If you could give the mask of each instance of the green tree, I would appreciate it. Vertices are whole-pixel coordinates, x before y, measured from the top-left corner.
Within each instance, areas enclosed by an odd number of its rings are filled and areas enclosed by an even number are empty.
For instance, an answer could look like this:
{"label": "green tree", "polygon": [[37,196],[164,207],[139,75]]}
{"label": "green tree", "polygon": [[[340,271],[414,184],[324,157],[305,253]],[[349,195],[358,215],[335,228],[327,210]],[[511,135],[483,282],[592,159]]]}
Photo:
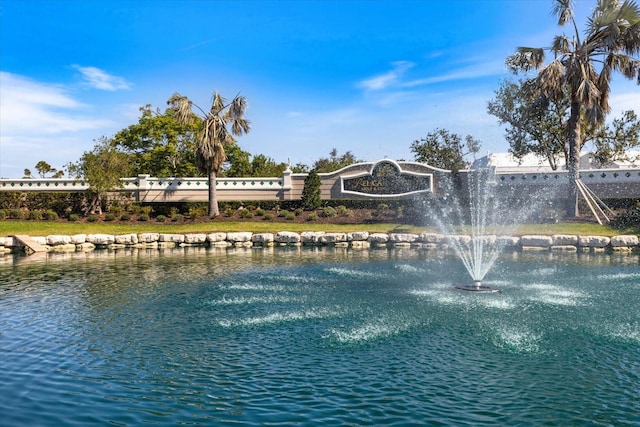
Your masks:
{"label": "green tree", "polygon": [[196,136],[201,122],[195,118],[190,124],[181,124],[176,119],[175,110],[170,108],[163,113],[158,110],[154,111],[150,104],[140,108],[141,114],[137,123],[117,132],[113,139],[113,144],[130,156],[131,171],[134,175],[141,174],[148,174],[155,177],[200,176],[200,170],[195,166],[196,148]]}
{"label": "green tree", "polygon": [[286,163],[277,163],[271,158],[267,156],[262,154],[257,154],[259,155],[254,155],[251,161],[252,177],[268,177],[281,176],[287,167]]}
{"label": "green tree", "polygon": [[[570,0],[555,0],[553,10],[560,26],[571,24],[574,32],[571,38],[563,34],[555,37],[550,48],[519,47],[516,53],[507,58],[506,63],[513,72],[539,70],[535,82],[542,93],[553,101],[561,100],[565,95],[564,91],[569,90],[570,110],[567,126],[569,187],[570,187],[567,205],[567,215],[573,217],[579,216],[577,180],[579,176],[579,159],[583,141],[581,129],[583,117],[592,128],[600,128],[610,110],[609,101],[611,73],[618,71],[628,79],[637,79],[640,85],[640,61],[635,57],[640,51],[640,9],[634,1],[626,0],[622,3],[617,0],[599,0],[587,22],[587,26],[584,37],[579,33]],[[545,50],[551,51],[554,59],[545,66]]]}
{"label": "green tree", "polygon": [[120,178],[125,177],[129,175],[129,157],[124,153],[115,147],[112,140],[103,137],[96,141],[93,150],[83,154],[78,163],[67,165],[68,170],[76,176],[87,180],[89,184],[88,198],[89,202],[84,214],[97,212],[101,212],[102,203],[109,191],[124,187]]}
{"label": "green tree", "polygon": [[202,114],[202,125],[197,138],[196,163],[200,170],[207,173],[209,189],[209,216],[214,217],[219,215],[216,191],[216,179],[221,170],[223,165],[226,160],[225,145],[235,143],[233,136],[239,136],[250,131],[250,122],[244,118],[247,103],[246,98],[238,95],[228,103],[222,96],[215,92],[213,98],[213,102],[207,114],[201,108],[194,104],[186,97],[176,93],[167,102],[175,110],[177,122],[186,125],[193,123],[197,116],[191,108],[196,107]]}
{"label": "green tree", "polygon": [[[53,176],[51,177],[57,178],[61,177],[60,172],[58,171],[45,161],[42,160],[37,163],[35,167],[38,172],[38,173],[41,178],[45,178],[47,174],[52,174]],[[25,172],[27,171],[26,169]]]}
{"label": "green tree", "polygon": [[[497,117],[500,124],[507,125],[505,136],[510,145],[509,151],[518,159],[532,153],[546,159],[553,170],[557,170],[559,159],[564,159],[566,165],[568,161],[567,128],[570,109],[570,102],[568,90],[564,90],[565,96],[558,100],[550,99],[540,92],[534,79],[517,81],[503,81],[495,94],[495,98],[489,101],[487,109],[489,113]],[[637,147],[640,143],[638,139],[638,130],[640,122],[633,111],[626,111],[621,118],[614,120],[612,124],[593,129],[583,119],[581,131],[584,146],[591,142],[594,148],[594,157],[602,164],[619,159],[623,159],[627,150]]]}
{"label": "green tree", "polygon": [[471,164],[464,159],[467,155],[477,153],[480,149],[481,142],[474,139],[472,136],[468,135],[463,139],[459,134],[452,133],[445,129],[436,128],[433,132],[428,133],[426,137],[419,140],[415,140],[411,145],[411,150],[414,155],[414,159],[419,162],[425,163],[438,168],[450,170],[456,172],[469,166]]}
{"label": "green tree", "polygon": [[301,199],[304,209],[309,210],[313,210],[318,209],[321,205],[321,181],[319,176],[316,170],[312,170],[307,176],[304,181],[304,185],[302,193]]}
{"label": "green tree", "polygon": [[349,151],[348,151],[342,155],[338,155],[338,151],[335,148],[331,150],[329,158],[321,158],[314,162],[312,169],[319,173],[323,173],[332,172],[338,170],[342,168],[358,162],[355,156]]}

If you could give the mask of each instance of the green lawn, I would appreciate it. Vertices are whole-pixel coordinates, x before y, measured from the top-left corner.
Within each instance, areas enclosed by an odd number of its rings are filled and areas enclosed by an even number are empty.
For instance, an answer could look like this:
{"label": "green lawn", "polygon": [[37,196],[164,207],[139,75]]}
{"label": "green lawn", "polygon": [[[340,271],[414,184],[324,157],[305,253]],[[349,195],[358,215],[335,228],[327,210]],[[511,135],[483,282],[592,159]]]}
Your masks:
{"label": "green lawn", "polygon": [[[270,232],[289,231],[293,232],[312,231],[343,232],[363,231],[387,233],[398,232],[418,233],[424,231],[436,232],[438,230],[400,224],[336,224],[302,223],[279,223],[262,221],[248,222],[210,222],[174,225],[149,222],[144,224],[128,225],[113,223],[90,223],[0,220],[0,236],[23,234],[34,236],[43,236],[55,234],[67,235],[80,234],[123,234],[149,232],[186,234],[187,233],[205,233],[217,231],[228,232],[248,231],[253,232]],[[583,235],[597,235],[610,236],[622,234],[637,234],[639,230],[618,230],[607,226],[585,223],[560,223],[556,224],[525,224],[519,227],[514,234],[520,235],[531,234],[541,234],[545,235],[560,234]],[[496,234],[500,234],[500,230],[496,230]],[[461,234],[466,231],[461,229]]]}

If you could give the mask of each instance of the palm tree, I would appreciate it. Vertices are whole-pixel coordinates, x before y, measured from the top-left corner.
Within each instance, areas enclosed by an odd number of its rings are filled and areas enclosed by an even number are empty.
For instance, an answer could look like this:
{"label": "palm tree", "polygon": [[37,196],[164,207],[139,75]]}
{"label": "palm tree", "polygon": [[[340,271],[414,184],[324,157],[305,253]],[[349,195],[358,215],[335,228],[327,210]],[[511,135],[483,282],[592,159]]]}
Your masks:
{"label": "palm tree", "polygon": [[[579,157],[582,146],[581,121],[593,129],[601,128],[610,109],[609,103],[610,83],[612,72],[616,71],[629,79],[636,79],[640,85],[640,9],[635,1],[599,0],[587,22],[587,28],[584,37],[580,37],[574,17],[571,0],[556,0],[552,10],[560,26],[571,24],[574,32],[573,37],[569,38],[563,34],[555,37],[551,47],[543,48],[519,47],[516,53],[507,59],[507,64],[513,72],[539,69],[536,83],[543,94],[553,101],[561,100],[565,89],[569,91],[570,101],[570,111],[567,123],[568,169],[570,188],[566,214],[571,217],[578,216],[578,196],[577,181],[579,177]],[[553,60],[545,65],[545,49],[553,54]]]}
{"label": "palm tree", "polygon": [[186,97],[175,92],[167,102],[175,111],[178,122],[185,125],[191,123],[196,115],[191,108],[195,106],[202,114],[202,128],[198,136],[196,152],[196,166],[208,176],[208,186],[209,216],[214,217],[219,215],[219,211],[216,193],[216,179],[223,164],[227,159],[224,148],[225,145],[235,143],[233,135],[239,136],[250,131],[250,122],[244,118],[247,103],[246,98],[238,95],[229,103],[215,91],[210,111],[206,113]]}

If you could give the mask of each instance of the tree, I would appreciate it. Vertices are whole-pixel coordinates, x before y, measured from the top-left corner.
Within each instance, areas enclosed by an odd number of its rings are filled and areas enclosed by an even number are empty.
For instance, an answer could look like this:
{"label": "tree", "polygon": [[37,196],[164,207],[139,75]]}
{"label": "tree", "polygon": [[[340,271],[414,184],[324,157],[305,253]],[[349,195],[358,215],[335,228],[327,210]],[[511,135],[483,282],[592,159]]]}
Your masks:
{"label": "tree", "polygon": [[471,164],[464,159],[467,155],[477,153],[480,149],[481,142],[468,135],[463,139],[459,134],[451,133],[445,129],[436,128],[433,132],[428,133],[426,137],[414,141],[411,146],[411,150],[414,154],[415,161],[426,163],[432,166],[456,172],[469,166]]}
{"label": "tree", "polygon": [[33,178],[31,170],[27,168],[25,168],[23,172],[23,178],[28,179],[29,179]]}
{"label": "tree", "polygon": [[216,193],[216,179],[226,159],[225,144],[232,144],[236,142],[233,136],[239,136],[250,131],[250,122],[244,118],[247,103],[246,98],[238,95],[229,103],[215,91],[210,111],[206,113],[199,107],[191,102],[188,98],[177,93],[173,94],[167,103],[175,110],[177,122],[186,125],[193,123],[197,116],[191,108],[195,106],[202,114],[202,125],[197,138],[196,157],[196,164],[201,171],[207,173],[209,189],[209,216],[214,217],[219,215],[219,210]]}
{"label": "tree", "polygon": [[321,158],[313,163],[312,169],[319,173],[324,173],[331,172],[335,171],[352,164],[358,162],[355,156],[349,151],[340,156],[339,157],[338,152],[335,148],[331,150],[329,158]]}
{"label": "tree", "polygon": [[[570,103],[570,112],[567,125],[569,192],[566,215],[574,217],[579,216],[577,180],[579,176],[579,157],[583,142],[581,130],[582,117],[592,128],[600,128],[610,110],[609,99],[611,74],[616,71],[629,79],[637,79],[640,85],[640,60],[633,56],[640,54],[640,9],[634,1],[626,0],[621,3],[617,0],[599,0],[588,21],[585,36],[581,37],[574,18],[571,0],[556,0],[552,10],[560,26],[571,24],[574,32],[571,38],[564,35],[556,36],[550,48],[519,47],[516,53],[507,58],[506,63],[513,72],[539,70],[534,83],[546,97],[555,102],[565,97],[564,90],[568,90]],[[553,60],[545,66],[545,49],[553,53]]]}
{"label": "tree", "polygon": [[301,197],[301,199],[304,209],[309,210],[313,210],[318,209],[321,205],[321,187],[320,189],[321,182],[320,178],[316,170],[312,170],[307,176],[304,181],[304,185]]}
{"label": "tree", "polygon": [[134,175],[141,174],[149,174],[156,177],[199,176],[200,172],[195,165],[196,137],[200,123],[198,119],[188,124],[182,124],[177,121],[174,109],[169,108],[162,115],[159,110],[154,111],[150,104],[140,108],[141,115],[137,123],[117,132],[113,139],[113,144],[130,156],[131,170]]}
{"label": "tree", "polygon": [[93,150],[83,154],[78,163],[67,165],[69,172],[79,178],[83,178],[87,180],[89,184],[89,194],[88,192],[89,203],[85,213],[101,212],[101,205],[107,193],[112,190],[124,187],[120,178],[129,174],[129,159],[127,155],[117,149],[114,145],[112,140],[102,137],[95,144]]}
{"label": "tree", "polygon": [[[489,113],[497,117],[500,124],[507,125],[505,137],[511,146],[509,150],[518,160],[531,153],[546,159],[553,170],[557,169],[559,160],[563,158],[566,165],[568,162],[567,129],[570,107],[569,90],[564,90],[565,96],[558,100],[552,100],[542,94],[533,79],[517,81],[503,81],[495,94],[495,98],[489,101],[487,109]],[[619,159],[623,159],[626,151],[640,145],[638,138],[638,130],[640,122],[633,111],[623,112],[622,118],[614,120],[612,124],[593,129],[585,120],[581,120],[581,133],[584,147],[589,142],[594,144],[594,157],[602,164]]]}
{"label": "tree", "polygon": [[58,171],[45,161],[42,160],[37,163],[35,167],[38,172],[38,173],[41,178],[45,178],[47,174],[48,174],[50,173],[54,175],[51,177],[57,178],[62,177],[61,172]]}

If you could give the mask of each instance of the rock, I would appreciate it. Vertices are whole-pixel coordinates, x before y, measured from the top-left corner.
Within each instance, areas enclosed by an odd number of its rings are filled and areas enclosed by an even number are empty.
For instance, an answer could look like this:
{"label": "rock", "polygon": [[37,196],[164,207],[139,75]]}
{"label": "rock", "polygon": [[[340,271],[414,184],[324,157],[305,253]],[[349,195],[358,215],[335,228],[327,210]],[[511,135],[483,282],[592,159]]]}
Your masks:
{"label": "rock", "polygon": [[373,244],[376,244],[387,243],[389,239],[389,235],[385,233],[373,233],[369,235],[368,241]]}
{"label": "rock", "polygon": [[223,232],[215,232],[207,234],[207,241],[211,243],[211,244],[219,242],[223,242],[226,241],[227,235],[227,233]]}
{"label": "rock", "polygon": [[207,240],[207,235],[203,233],[189,233],[184,235],[184,243],[189,244],[202,244],[206,242]]}
{"label": "rock", "polygon": [[304,244],[317,244],[321,243],[320,239],[324,236],[325,232],[321,231],[305,231],[300,234],[300,241]]}
{"label": "rock", "polygon": [[76,234],[71,236],[71,243],[77,244],[76,245],[85,243],[86,241],[86,234]]}
{"label": "rock", "polygon": [[138,235],[138,243],[148,243],[157,242],[159,239],[159,233],[141,233],[139,234]]}
{"label": "rock", "polygon": [[326,233],[322,236],[319,238],[320,243],[325,244],[333,244],[341,242],[345,242],[347,241],[347,237],[346,233],[340,233],[334,232],[332,233]]}
{"label": "rock", "polygon": [[551,243],[555,246],[561,246],[570,245],[577,246],[578,244],[578,236],[576,235],[553,235],[552,238],[553,243]]}
{"label": "rock", "polygon": [[229,242],[233,243],[242,242],[250,242],[252,237],[253,233],[249,232],[228,232],[226,238]]}
{"label": "rock", "polygon": [[417,241],[419,236],[417,234],[407,233],[390,233],[388,236],[388,241],[392,243],[409,243]]}
{"label": "rock", "polygon": [[163,234],[159,234],[158,242],[167,242],[176,244],[183,243],[186,237],[182,234],[169,234],[161,233]]}
{"label": "rock", "polygon": [[360,231],[358,232],[353,232],[347,233],[347,240],[352,242],[357,241],[365,241],[367,240],[369,236],[369,232],[364,231]]}
{"label": "rock", "polygon": [[251,240],[254,244],[258,244],[264,246],[274,242],[274,234],[272,233],[256,233],[252,235]]}
{"label": "rock", "polygon": [[71,237],[67,235],[50,235],[46,236],[46,244],[51,246],[55,246],[71,244]]}
{"label": "rock", "polygon": [[91,243],[95,245],[107,245],[112,244],[115,242],[115,238],[113,235],[103,234],[89,234],[86,238],[86,242]]}
{"label": "rock", "polygon": [[525,235],[520,238],[520,243],[522,247],[541,248],[549,248],[553,245],[553,240],[551,236],[537,235]]}
{"label": "rock", "polygon": [[424,243],[430,243],[439,244],[443,242],[444,240],[444,235],[442,234],[432,233],[428,233],[424,232],[426,233],[421,233],[419,237],[419,240]]}
{"label": "rock", "polygon": [[610,242],[610,238],[605,236],[579,236],[578,245],[582,247],[599,248],[604,248],[608,246]]}
{"label": "rock", "polygon": [[113,237],[115,237],[115,244],[130,245],[134,245],[138,243],[138,235],[134,233],[131,234],[117,235]]}
{"label": "rock", "polygon": [[283,243],[287,244],[292,243],[299,243],[301,242],[301,238],[300,234],[293,232],[285,231],[281,231],[276,234],[274,238],[275,242],[279,243]]}
{"label": "rock", "polygon": [[610,241],[612,247],[616,248],[619,247],[634,247],[639,245],[639,241],[638,236],[634,235],[619,235],[617,236],[613,236]]}

